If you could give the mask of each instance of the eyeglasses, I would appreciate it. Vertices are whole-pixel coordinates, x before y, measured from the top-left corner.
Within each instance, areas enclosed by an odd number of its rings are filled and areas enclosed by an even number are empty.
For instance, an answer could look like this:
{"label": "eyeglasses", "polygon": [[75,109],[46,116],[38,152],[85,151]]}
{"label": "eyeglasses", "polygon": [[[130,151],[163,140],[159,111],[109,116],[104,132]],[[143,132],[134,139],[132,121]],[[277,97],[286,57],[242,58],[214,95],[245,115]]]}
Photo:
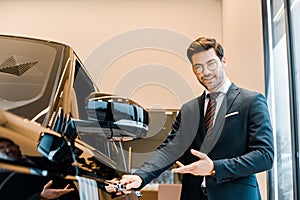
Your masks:
{"label": "eyeglasses", "polygon": [[[211,71],[215,70],[218,66],[218,62],[215,60],[212,61],[207,64],[207,69]],[[200,64],[197,64],[193,65],[193,66],[199,74],[203,72],[204,70],[204,65]]]}

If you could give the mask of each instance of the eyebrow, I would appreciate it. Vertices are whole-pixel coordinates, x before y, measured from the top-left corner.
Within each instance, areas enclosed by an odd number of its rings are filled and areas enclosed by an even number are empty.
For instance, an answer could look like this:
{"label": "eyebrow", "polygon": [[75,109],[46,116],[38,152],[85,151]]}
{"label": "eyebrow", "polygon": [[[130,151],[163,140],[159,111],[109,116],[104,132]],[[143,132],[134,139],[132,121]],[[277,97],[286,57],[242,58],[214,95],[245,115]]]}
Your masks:
{"label": "eyebrow", "polygon": [[[215,61],[217,60],[213,58],[213,59],[207,61],[206,64],[210,63],[214,61]],[[204,64],[196,63],[195,62],[194,66],[198,65],[202,65]]]}
{"label": "eyebrow", "polygon": [[216,61],[216,59],[212,59],[208,61],[205,63],[210,63],[214,61]]}

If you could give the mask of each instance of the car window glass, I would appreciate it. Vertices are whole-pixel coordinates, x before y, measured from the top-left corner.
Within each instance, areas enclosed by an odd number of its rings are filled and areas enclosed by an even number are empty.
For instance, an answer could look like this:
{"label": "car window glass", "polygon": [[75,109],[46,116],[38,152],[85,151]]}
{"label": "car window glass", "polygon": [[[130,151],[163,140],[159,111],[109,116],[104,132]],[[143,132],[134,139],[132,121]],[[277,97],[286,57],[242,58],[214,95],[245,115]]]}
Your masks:
{"label": "car window glass", "polygon": [[32,40],[28,41],[18,38],[2,37],[4,38],[0,38],[0,52],[1,50],[0,60],[0,109],[7,110],[25,105],[41,97],[45,91],[46,86],[55,58],[57,50],[54,48]]}
{"label": "car window glass", "polygon": [[86,99],[89,95],[91,93],[95,91],[95,87],[90,77],[87,73],[85,68],[82,66],[78,60],[76,60],[75,63],[75,68],[74,87],[76,97],[77,105],[76,107],[78,108],[79,116],[80,119],[87,119],[87,114],[85,108],[85,103]]}

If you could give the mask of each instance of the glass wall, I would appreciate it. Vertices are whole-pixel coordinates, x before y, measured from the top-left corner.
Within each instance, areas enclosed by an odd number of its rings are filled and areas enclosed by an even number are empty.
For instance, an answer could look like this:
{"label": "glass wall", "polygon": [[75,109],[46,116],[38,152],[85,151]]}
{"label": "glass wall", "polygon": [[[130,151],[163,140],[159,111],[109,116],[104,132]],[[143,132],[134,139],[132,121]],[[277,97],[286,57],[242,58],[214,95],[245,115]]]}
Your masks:
{"label": "glass wall", "polygon": [[294,167],[294,182],[296,183],[294,188],[297,189],[297,194],[296,192],[297,199],[300,199],[300,170],[299,152],[300,146],[299,137],[300,129],[299,131],[300,123],[300,97],[299,99],[300,91],[300,40],[299,36],[300,32],[300,0],[292,0],[287,3],[289,18],[290,32],[291,52],[290,56],[291,64],[291,79],[293,82],[293,99],[294,107],[293,105],[294,121],[294,128],[295,132],[294,137],[295,152],[294,160],[295,158]]}
{"label": "glass wall", "polygon": [[[300,121],[300,97],[299,99],[300,93],[300,36],[299,38],[300,32],[300,0],[293,0],[290,7],[291,15],[291,23],[293,39],[292,41],[293,45],[293,55],[292,53],[293,59],[293,73],[292,75],[295,81],[295,93],[294,98],[295,96],[295,102],[297,110],[296,109],[297,125],[297,132],[300,133],[299,127]],[[300,144],[299,140],[297,144]]]}
{"label": "glass wall", "polygon": [[269,199],[276,200],[284,200],[299,199],[299,162],[298,153],[299,155],[298,127],[300,115],[299,110],[300,104],[299,100],[300,86],[300,59],[300,39],[295,36],[300,34],[300,0],[262,0],[264,32],[266,80],[266,92],[270,107],[271,115],[273,120],[274,132],[274,138],[276,153],[276,157],[272,171],[270,172],[269,191]]}

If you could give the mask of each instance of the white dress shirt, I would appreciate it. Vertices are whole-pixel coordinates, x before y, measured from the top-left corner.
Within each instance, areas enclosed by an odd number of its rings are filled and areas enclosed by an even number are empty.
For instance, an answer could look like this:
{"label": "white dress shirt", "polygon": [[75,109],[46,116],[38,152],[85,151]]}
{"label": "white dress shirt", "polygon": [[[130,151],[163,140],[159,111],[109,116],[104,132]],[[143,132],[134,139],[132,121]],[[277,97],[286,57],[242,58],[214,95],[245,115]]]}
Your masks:
{"label": "white dress shirt", "polygon": [[[228,77],[227,80],[225,82],[216,92],[220,92],[220,93],[217,98],[216,101],[217,105],[216,106],[216,110],[213,122],[214,125],[216,117],[221,105],[226,94],[230,87],[232,82],[231,82]],[[211,93],[207,90],[205,91],[206,95],[204,110],[204,113],[206,113],[206,111],[209,99],[207,96],[208,93]]]}

